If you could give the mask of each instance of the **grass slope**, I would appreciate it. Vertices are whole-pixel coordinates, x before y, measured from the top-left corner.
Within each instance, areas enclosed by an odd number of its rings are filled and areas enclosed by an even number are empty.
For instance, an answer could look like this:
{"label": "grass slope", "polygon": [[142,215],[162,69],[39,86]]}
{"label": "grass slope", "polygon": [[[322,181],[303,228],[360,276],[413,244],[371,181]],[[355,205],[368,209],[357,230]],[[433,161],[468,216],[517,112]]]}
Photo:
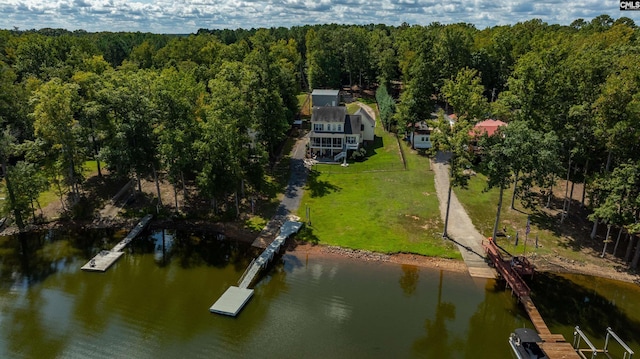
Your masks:
{"label": "grass slope", "polygon": [[406,252],[448,258],[460,258],[460,254],[451,244],[439,238],[442,225],[440,218],[433,174],[430,169],[428,158],[412,153],[402,144],[407,159],[407,171],[404,168],[398,142],[394,136],[383,132],[378,126],[376,142],[369,150],[369,158],[363,162],[350,163],[349,167],[317,164],[311,171],[298,214],[302,219],[306,220],[306,206],[310,208],[312,225],[308,226],[302,237],[310,241],[330,245],[388,253]]}

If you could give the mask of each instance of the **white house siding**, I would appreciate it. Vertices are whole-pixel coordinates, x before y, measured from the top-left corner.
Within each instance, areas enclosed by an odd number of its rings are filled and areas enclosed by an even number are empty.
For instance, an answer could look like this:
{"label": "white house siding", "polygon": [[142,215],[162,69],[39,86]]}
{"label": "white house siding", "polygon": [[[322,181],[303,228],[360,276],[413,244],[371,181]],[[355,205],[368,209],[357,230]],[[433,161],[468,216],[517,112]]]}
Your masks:
{"label": "white house siding", "polygon": [[432,144],[430,140],[430,135],[428,134],[422,134],[414,132],[412,132],[411,135],[411,139],[412,147],[416,149],[428,149],[432,147]]}

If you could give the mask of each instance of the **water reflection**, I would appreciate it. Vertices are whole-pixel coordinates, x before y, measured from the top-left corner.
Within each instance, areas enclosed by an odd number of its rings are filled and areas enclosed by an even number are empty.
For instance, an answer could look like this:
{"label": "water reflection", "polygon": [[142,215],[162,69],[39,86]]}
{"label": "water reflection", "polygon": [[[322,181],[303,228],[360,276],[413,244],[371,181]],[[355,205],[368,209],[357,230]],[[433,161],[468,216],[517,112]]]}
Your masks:
{"label": "water reflection", "polygon": [[617,282],[601,278],[596,278],[578,275],[539,274],[532,285],[533,299],[548,325],[562,332],[568,340],[573,338],[573,329],[577,324],[599,347],[603,346],[606,328],[611,327],[625,342],[637,345],[640,338],[640,313],[635,309],[640,297],[640,287],[632,284]]}
{"label": "water reflection", "polygon": [[419,278],[419,272],[417,267],[412,265],[402,265],[403,275],[399,278],[399,283],[403,291],[406,296],[410,296],[416,291]]}
{"label": "water reflection", "polygon": [[414,350],[422,355],[427,355],[431,358],[452,358],[456,353],[456,349],[460,349],[463,343],[461,338],[449,338],[449,332],[447,329],[447,322],[454,320],[456,316],[456,306],[450,302],[443,302],[442,298],[443,276],[443,271],[441,270],[439,276],[437,295],[436,313],[433,319],[429,318],[425,320],[426,337],[420,339],[413,344]]}
{"label": "water reflection", "polygon": [[[78,268],[96,253],[117,243],[128,231],[95,230],[80,233],[53,231],[25,236],[0,238],[0,358],[111,358],[115,357],[160,358],[187,357],[191,358],[298,357],[312,358],[343,357],[387,358],[393,357],[446,358],[507,358],[510,354],[506,339],[513,328],[532,325],[515,299],[493,280],[474,280],[463,274],[381,263],[364,263],[346,259],[297,256],[290,254],[277,258],[255,286],[255,295],[236,319],[210,314],[207,309],[229,286],[235,284],[257,251],[242,243],[221,239],[215,234],[167,230],[147,233],[131,243],[123,257],[106,273],[83,273]],[[637,336],[639,317],[636,307],[640,292],[632,286],[564,276],[538,276],[533,284],[536,304],[552,327],[570,331],[576,324],[602,335],[607,324],[625,339]]]}

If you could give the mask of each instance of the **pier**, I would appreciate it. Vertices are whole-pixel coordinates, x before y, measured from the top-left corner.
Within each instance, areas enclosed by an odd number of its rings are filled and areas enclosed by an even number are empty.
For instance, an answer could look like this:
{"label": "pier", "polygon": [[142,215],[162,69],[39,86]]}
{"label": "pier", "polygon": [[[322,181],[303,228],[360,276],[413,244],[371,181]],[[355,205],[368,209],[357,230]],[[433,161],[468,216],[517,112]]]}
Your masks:
{"label": "pier", "polygon": [[209,309],[210,312],[231,316],[236,316],[253,295],[253,289],[248,288],[255,280],[259,272],[267,266],[284,243],[292,234],[297,233],[302,226],[302,222],[291,221],[287,221],[281,226],[279,234],[272,243],[268,245],[261,255],[253,260],[239,280],[238,286],[230,286],[227,290]]}
{"label": "pier", "polygon": [[124,254],[123,249],[146,228],[153,216],[149,214],[142,218],[138,224],[132,229],[124,239],[119,242],[110,250],[102,250],[81,268],[82,270],[89,271],[104,272],[109,268]]}
{"label": "pier", "polygon": [[531,291],[529,287],[523,279],[521,274],[526,274],[533,273],[533,267],[524,259],[517,263],[513,260],[504,260],[500,253],[499,248],[493,240],[490,238],[482,242],[488,259],[492,262],[500,277],[504,279],[508,288],[511,288],[512,292],[522,304],[542,341],[539,345],[549,359],[579,359],[581,358],[571,343],[567,342],[562,334],[552,334],[530,296]]}

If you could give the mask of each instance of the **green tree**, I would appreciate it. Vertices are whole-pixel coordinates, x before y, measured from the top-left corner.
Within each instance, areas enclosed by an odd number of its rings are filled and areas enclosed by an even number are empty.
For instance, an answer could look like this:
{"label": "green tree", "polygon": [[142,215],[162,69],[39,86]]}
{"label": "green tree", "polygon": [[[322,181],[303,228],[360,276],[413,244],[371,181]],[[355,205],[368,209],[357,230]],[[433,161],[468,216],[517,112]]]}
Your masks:
{"label": "green tree", "polygon": [[[80,139],[81,128],[76,117],[76,105],[78,101],[78,85],[70,83],[63,83],[59,78],[54,78],[40,87],[34,94],[32,99],[35,104],[33,115],[35,119],[34,127],[36,136],[46,148],[49,155],[49,161],[47,165],[54,180],[61,178],[64,186],[68,187],[75,197],[76,201],[79,197],[79,185],[82,179],[82,166],[86,157]],[[62,202],[63,191],[59,193]]]}

